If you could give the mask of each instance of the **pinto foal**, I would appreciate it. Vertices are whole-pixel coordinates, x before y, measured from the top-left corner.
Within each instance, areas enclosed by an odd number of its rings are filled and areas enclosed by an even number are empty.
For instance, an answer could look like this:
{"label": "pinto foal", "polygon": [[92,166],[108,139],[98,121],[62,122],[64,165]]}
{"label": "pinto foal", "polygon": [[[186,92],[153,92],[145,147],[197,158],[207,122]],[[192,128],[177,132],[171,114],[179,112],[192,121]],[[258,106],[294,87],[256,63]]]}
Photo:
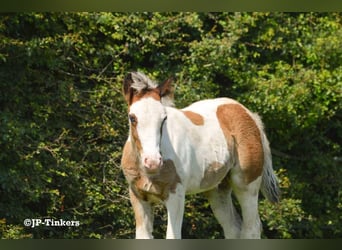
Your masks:
{"label": "pinto foal", "polygon": [[[272,161],[269,143],[264,132],[262,123],[258,115],[251,112],[237,101],[227,98],[222,98],[199,101],[183,109],[172,108],[172,91],[170,79],[159,85],[140,72],[131,72],[124,79],[124,96],[128,106],[128,115],[130,127],[129,136],[124,146],[121,165],[125,176],[129,184],[129,191],[131,203],[134,211],[136,224],[136,238],[153,238],[153,213],[152,206],[154,202],[162,202],[166,205],[168,218],[166,238],[181,238],[181,230],[184,210],[185,194],[204,192],[210,203],[213,212],[223,229],[226,238],[260,238],[261,230],[261,224],[258,212],[258,194],[260,189],[265,197],[272,202],[279,202],[279,190],[277,180],[272,168]],[[233,191],[241,207],[242,219],[236,211],[232,201]]]}

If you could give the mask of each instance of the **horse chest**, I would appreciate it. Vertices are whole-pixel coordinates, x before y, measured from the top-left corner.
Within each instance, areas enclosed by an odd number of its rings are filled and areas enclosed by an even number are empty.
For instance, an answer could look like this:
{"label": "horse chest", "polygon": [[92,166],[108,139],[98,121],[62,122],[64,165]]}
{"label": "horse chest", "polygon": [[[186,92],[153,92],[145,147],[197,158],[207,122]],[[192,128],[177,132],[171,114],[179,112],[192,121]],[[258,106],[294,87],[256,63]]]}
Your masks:
{"label": "horse chest", "polygon": [[177,172],[172,160],[166,160],[161,168],[160,172],[157,174],[152,176],[148,176],[142,171],[137,167],[138,174],[132,179],[131,185],[133,189],[140,198],[146,200],[155,201],[153,200],[163,201],[167,199],[170,193],[175,193],[177,184],[182,182]]}
{"label": "horse chest", "polygon": [[203,123],[190,124],[188,120],[175,122],[169,126],[168,131],[165,131],[161,147],[163,155],[167,158],[177,158],[177,168],[182,177],[183,183],[188,193],[195,193],[207,190],[219,184],[226,175],[231,167],[229,163],[230,155],[225,137],[218,123],[214,112],[204,115],[203,118]]}

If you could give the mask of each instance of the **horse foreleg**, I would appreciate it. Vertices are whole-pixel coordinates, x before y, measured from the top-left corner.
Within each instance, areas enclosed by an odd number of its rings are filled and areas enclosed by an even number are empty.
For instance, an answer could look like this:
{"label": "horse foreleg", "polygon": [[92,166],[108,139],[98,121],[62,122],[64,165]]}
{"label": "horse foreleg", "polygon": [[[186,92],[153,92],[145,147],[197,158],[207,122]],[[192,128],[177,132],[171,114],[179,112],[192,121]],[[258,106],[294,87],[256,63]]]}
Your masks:
{"label": "horse foreleg", "polygon": [[131,189],[129,189],[130,199],[134,212],[136,224],[136,239],[153,239],[153,234],[152,236],[153,228],[153,213],[151,204],[138,198]]}
{"label": "horse foreleg", "polygon": [[168,217],[167,230],[166,238],[169,239],[181,239],[181,233],[183,217],[184,212],[185,196],[185,192],[182,186],[178,185],[175,193],[170,193],[168,198],[165,202],[165,203],[167,210]]}

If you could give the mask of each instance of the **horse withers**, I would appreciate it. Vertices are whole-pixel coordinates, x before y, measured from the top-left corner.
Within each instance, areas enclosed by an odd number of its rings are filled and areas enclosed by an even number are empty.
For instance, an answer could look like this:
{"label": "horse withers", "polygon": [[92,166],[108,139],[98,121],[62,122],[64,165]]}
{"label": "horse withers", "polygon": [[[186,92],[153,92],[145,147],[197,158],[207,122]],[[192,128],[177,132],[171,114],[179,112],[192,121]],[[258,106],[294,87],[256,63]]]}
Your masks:
{"label": "horse withers", "polygon": [[[170,79],[159,85],[140,72],[131,72],[125,77],[123,85],[124,96],[128,106],[129,135],[124,147],[121,164],[125,176],[129,184],[130,200],[134,211],[136,224],[136,238],[153,238],[153,203],[158,202],[165,204],[167,211],[167,229],[166,238],[181,238],[181,230],[184,211],[185,195],[203,192],[208,199],[213,212],[223,229],[226,238],[260,238],[261,232],[261,224],[258,212],[259,189],[270,202],[279,202],[279,191],[278,182],[272,168],[272,161],[269,143],[266,137],[260,117],[235,100],[227,98],[221,98],[198,101],[183,109],[177,109],[173,107],[172,99],[173,93]],[[232,200],[232,191],[240,204],[242,219],[235,209]]]}

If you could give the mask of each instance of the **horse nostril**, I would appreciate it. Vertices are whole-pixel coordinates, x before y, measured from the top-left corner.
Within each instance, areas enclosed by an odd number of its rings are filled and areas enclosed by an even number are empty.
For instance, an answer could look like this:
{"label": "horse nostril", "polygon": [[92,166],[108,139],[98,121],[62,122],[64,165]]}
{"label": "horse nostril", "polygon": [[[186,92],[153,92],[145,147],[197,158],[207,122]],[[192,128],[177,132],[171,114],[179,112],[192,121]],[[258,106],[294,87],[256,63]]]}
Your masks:
{"label": "horse nostril", "polygon": [[143,161],[144,165],[146,168],[150,168],[150,165],[148,163],[148,159],[146,156]]}

